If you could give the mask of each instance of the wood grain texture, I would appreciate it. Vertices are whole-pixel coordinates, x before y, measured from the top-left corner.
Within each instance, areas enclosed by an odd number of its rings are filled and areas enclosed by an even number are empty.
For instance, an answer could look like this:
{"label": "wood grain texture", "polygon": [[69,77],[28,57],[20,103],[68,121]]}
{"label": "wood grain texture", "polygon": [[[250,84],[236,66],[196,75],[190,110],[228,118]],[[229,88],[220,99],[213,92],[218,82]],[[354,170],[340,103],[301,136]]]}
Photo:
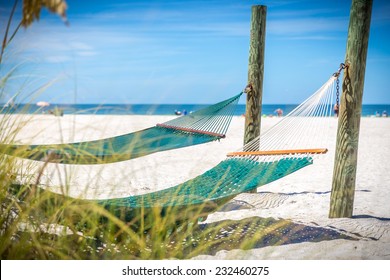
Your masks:
{"label": "wood grain texture", "polygon": [[248,84],[252,85],[252,90],[248,92],[247,91],[245,121],[244,140],[244,145],[248,143],[260,135],[261,117],[262,91],[263,85],[264,63],[265,41],[266,19],[266,6],[253,6],[252,9],[251,22],[249,58],[248,71]]}
{"label": "wood grain texture", "polygon": [[323,154],[327,153],[328,149],[324,148],[321,148],[317,149],[299,149],[283,150],[279,150],[259,151],[250,151],[232,152],[227,154],[228,157],[237,156],[261,156],[280,155],[284,155],[305,154]]}
{"label": "wood grain texture", "polygon": [[331,218],[352,217],[353,213],[353,209],[356,178],[358,147],[360,123],[365,72],[372,7],[372,0],[353,0],[351,6],[346,55],[345,63],[348,67],[344,71],[342,87],[342,92],[339,115],[337,136],[335,162],[333,175],[329,217]]}
{"label": "wood grain texture", "polygon": [[[267,9],[266,6],[258,5],[256,6],[252,6],[250,34],[250,42],[248,68],[248,85],[251,85],[251,90],[247,92],[245,117],[244,138],[244,146],[260,135],[261,122],[263,78],[264,72],[265,33],[266,31],[266,13]],[[250,192],[254,193],[258,191],[254,189]]]}
{"label": "wood grain texture", "polygon": [[160,124],[156,124],[156,126],[165,128],[172,129],[185,132],[201,134],[212,136],[220,138],[224,138],[227,137],[223,134],[216,133],[202,130],[195,129],[169,125],[162,123],[158,123]]}

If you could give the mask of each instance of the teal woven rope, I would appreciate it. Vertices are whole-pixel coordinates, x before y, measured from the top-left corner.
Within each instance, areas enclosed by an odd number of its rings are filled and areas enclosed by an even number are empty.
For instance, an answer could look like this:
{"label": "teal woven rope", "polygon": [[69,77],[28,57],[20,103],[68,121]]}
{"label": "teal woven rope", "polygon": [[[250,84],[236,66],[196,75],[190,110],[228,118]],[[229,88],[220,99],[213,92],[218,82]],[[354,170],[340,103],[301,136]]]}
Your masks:
{"label": "teal woven rope", "polygon": [[[37,160],[46,161],[49,156],[57,162],[67,164],[98,164],[122,161],[136,158],[158,152],[201,144],[220,139],[226,132],[233,116],[235,107],[242,93],[219,103],[212,105],[186,116],[183,116],[165,123],[170,126],[177,126],[179,129],[156,126],[143,130],[119,136],[91,141],[80,142],[64,144],[40,145],[10,145],[0,144],[0,152],[11,155]],[[190,132],[181,130],[180,128],[189,128],[219,134],[217,135],[212,135],[199,132]]]}
{"label": "teal woven rope", "polygon": [[198,177],[168,189],[147,194],[122,198],[102,200],[96,201],[100,204],[110,207],[144,208],[155,207],[164,207],[194,205],[212,201],[216,202],[223,199],[233,197],[243,192],[246,192],[258,187],[264,185],[288,175],[308,165],[312,164],[312,158],[298,158],[282,159],[278,161],[261,163],[251,160],[236,158],[232,158],[223,161],[219,164]]}
{"label": "teal woven rope", "polygon": [[8,154],[15,155],[19,153],[23,156],[27,154],[29,159],[38,160],[44,160],[50,154],[54,157],[57,162],[67,164],[93,164],[115,162],[132,159],[158,152],[206,143],[218,139],[218,137],[201,134],[189,134],[179,132],[175,130],[159,127],[153,127],[148,129],[125,135],[100,140],[68,144],[17,146],[13,152],[8,147]]}

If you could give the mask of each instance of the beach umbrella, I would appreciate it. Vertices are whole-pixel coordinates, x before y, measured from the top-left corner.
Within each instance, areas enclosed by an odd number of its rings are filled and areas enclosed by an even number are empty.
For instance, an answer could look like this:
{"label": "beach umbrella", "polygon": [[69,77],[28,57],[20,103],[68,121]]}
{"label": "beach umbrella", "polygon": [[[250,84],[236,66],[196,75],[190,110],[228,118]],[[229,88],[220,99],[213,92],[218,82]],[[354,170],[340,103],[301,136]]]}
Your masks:
{"label": "beach umbrella", "polygon": [[36,105],[43,108],[43,107],[47,107],[50,106],[50,103],[45,101],[40,101],[36,103]]}

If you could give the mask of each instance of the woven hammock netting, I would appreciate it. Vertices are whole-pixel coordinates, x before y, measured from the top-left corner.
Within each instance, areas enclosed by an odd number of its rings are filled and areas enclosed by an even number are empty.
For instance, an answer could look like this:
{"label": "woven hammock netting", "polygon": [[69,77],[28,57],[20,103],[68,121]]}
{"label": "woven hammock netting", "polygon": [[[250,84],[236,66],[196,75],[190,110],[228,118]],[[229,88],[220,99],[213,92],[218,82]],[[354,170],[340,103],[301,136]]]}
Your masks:
{"label": "woven hammock netting", "polygon": [[38,145],[0,145],[0,152],[11,155],[35,160],[46,161],[50,161],[55,160],[55,162],[67,164],[100,164],[128,160],[158,152],[206,143],[224,138],[229,126],[239,99],[242,93],[233,97],[195,112],[143,130],[108,138],[91,141],[62,144]]}
{"label": "woven hammock netting", "polygon": [[[114,212],[132,211],[137,209],[199,206],[204,204],[218,206],[241,193],[247,192],[286,176],[312,164],[316,156],[311,153],[295,153],[275,155],[254,155],[249,152],[281,150],[325,148],[324,135],[328,133],[331,121],[336,121],[333,115],[333,106],[337,77],[332,76],[322,87],[290,113],[284,117],[264,133],[237,151],[229,154],[227,158],[214,167],[199,176],[172,187],[162,190],[145,194],[126,197],[94,200],[88,200],[100,204]],[[196,127],[200,130],[205,130],[206,119],[213,115],[207,111],[199,111],[191,123],[190,118],[179,118],[166,125],[171,126]],[[169,131],[173,135],[179,135],[192,136],[193,132]],[[171,129],[157,126],[158,129]],[[223,134],[223,129],[216,132]],[[216,137],[202,135],[201,137]],[[249,153],[244,155],[239,152]]]}
{"label": "woven hammock netting", "polygon": [[[330,122],[335,121],[335,118],[331,118],[333,114],[333,109],[334,99],[336,95],[336,83],[338,78],[332,75],[327,82],[312,95],[287,115],[281,119],[278,123],[247,144],[242,147],[239,151],[262,151],[299,150],[322,149],[326,149],[327,139],[326,135],[330,134]],[[280,155],[259,156],[249,154],[244,156],[254,160],[265,162],[277,160],[280,158]],[[288,154],[282,155],[283,158],[300,157],[313,157],[313,154],[308,153]]]}
{"label": "woven hammock netting", "polygon": [[[320,156],[309,153],[301,153],[299,154],[290,154],[263,156],[249,155],[230,156],[213,168],[201,175],[176,186],[164,190],[142,195],[114,199],[98,200],[97,202],[111,208],[132,208],[167,207],[197,205],[207,202],[211,202],[217,205],[241,193],[246,192],[279,179],[312,164],[314,156]],[[334,121],[333,115],[333,102],[335,94],[335,83],[337,78],[332,76],[323,86],[288,115],[282,118],[278,123],[263,134],[243,147],[239,151],[251,151],[280,149],[308,149],[324,147],[324,133],[328,133],[329,127],[329,121]]]}

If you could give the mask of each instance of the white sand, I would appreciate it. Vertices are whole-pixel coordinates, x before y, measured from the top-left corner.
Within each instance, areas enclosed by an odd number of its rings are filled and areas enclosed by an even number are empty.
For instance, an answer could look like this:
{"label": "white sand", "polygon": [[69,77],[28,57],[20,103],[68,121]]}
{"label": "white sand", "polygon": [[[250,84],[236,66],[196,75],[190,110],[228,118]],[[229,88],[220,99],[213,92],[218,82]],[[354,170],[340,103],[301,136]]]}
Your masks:
{"label": "white sand", "polygon": [[[288,219],[296,223],[330,229],[361,237],[359,241],[350,241],[342,239],[317,242],[304,242],[287,245],[271,246],[248,250],[219,251],[215,256],[198,256],[197,259],[390,259],[390,150],[390,118],[363,118],[361,122],[357,178],[354,207],[354,219],[328,219],[337,119],[331,120],[331,133],[327,133],[326,142],[330,152],[316,160],[314,164],[284,178],[258,189],[258,193],[240,195],[235,199],[236,203],[243,203],[248,206],[241,209],[214,213],[208,216],[207,223],[228,219],[239,220],[250,217],[268,217]],[[226,139],[216,142],[154,154],[133,160],[103,165],[64,165],[50,164],[46,170],[43,184],[48,185],[54,190],[60,184],[69,186],[69,194],[78,197],[97,198],[118,197],[144,193],[172,186],[201,174],[224,159],[227,152],[238,150],[242,146],[244,118],[234,117]],[[175,117],[161,116],[113,116],[91,115],[55,117],[50,115],[33,116],[21,115],[12,117],[18,122],[29,119],[14,139],[20,143],[53,143],[95,139],[117,135],[149,127]],[[263,131],[275,123],[277,118],[262,118]],[[43,164],[22,160],[23,165],[40,169]]]}

